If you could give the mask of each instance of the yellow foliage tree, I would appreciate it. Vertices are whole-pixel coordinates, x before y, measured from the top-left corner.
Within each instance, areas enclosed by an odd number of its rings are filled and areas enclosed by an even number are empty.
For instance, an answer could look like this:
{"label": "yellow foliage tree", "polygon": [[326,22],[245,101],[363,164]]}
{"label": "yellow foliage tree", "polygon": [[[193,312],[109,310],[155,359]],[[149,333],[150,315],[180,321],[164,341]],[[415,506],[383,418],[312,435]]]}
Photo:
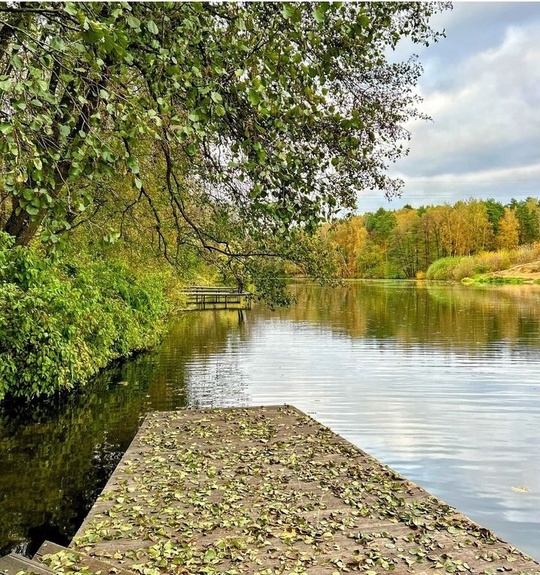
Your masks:
{"label": "yellow foliage tree", "polygon": [[368,237],[368,233],[364,225],[364,218],[359,216],[354,216],[338,223],[333,227],[330,233],[331,240],[337,249],[339,256],[339,262],[342,277],[354,277],[357,272],[357,263],[358,255],[364,247]]}
{"label": "yellow foliage tree", "polygon": [[512,249],[517,247],[519,243],[519,223],[513,210],[509,208],[505,208],[504,214],[499,223],[499,230],[496,237],[496,247],[499,249]]}

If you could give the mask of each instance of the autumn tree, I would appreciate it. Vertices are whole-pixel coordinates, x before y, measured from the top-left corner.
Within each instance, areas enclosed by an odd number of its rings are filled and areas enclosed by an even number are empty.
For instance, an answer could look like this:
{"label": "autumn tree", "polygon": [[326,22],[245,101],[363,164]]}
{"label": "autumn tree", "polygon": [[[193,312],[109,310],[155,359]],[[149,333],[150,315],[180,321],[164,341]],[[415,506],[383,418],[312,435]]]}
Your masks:
{"label": "autumn tree", "polygon": [[364,224],[364,218],[360,216],[354,216],[337,221],[329,230],[329,239],[337,250],[341,271],[340,275],[344,277],[356,277],[358,269],[358,255],[364,248],[367,242],[368,234]]}
{"label": "autumn tree", "polygon": [[441,241],[442,256],[454,256],[458,254],[459,230],[455,228],[457,223],[459,227],[459,221],[457,221],[455,212],[452,206],[446,203],[446,204],[437,207],[438,221],[438,225]]}
{"label": "autumn tree", "polygon": [[466,202],[466,214],[463,215],[466,218],[469,237],[469,244],[467,247],[469,254],[476,253],[489,249],[493,242],[493,229],[489,219],[486,202],[479,200],[472,199]]}
{"label": "autumn tree", "polygon": [[361,249],[357,256],[356,264],[359,277],[368,278],[383,278],[388,276],[388,266],[387,253],[383,249],[380,244],[373,240],[368,238],[366,242]]}
{"label": "autumn tree", "polygon": [[[354,207],[358,190],[375,188],[391,196],[401,185],[386,174],[386,167],[403,153],[401,141],[409,136],[402,124],[419,115],[412,89],[421,73],[417,60],[391,64],[385,56],[403,37],[424,45],[438,38],[428,23],[431,16],[448,5],[429,3],[167,3],[13,2],[0,4],[0,225],[22,246],[37,235],[51,243],[82,221],[90,222],[95,205],[110,202],[108,192],[120,178],[129,184],[124,209],[136,202],[152,220],[162,250],[172,256],[175,244],[187,243],[202,253],[213,253],[226,261],[294,254],[299,234],[312,232],[320,221],[340,209]],[[140,140],[147,141],[161,172],[161,185],[152,187],[141,154]]]}
{"label": "autumn tree", "polygon": [[487,248],[491,241],[492,230],[487,215],[486,209],[482,202],[477,200],[457,201],[453,206],[446,204],[439,208],[440,219],[439,223],[442,249],[443,255],[456,256],[468,255]]}
{"label": "autumn tree", "polygon": [[420,218],[419,231],[422,235],[422,270],[427,270],[430,264],[435,260],[442,257],[442,247],[440,221],[442,213],[437,207],[430,206],[426,208],[425,207],[418,209],[418,214]]}
{"label": "autumn tree", "polygon": [[495,239],[497,249],[511,249],[516,248],[519,244],[519,223],[514,211],[506,206],[503,216],[499,222],[499,230]]}
{"label": "autumn tree", "polygon": [[389,250],[389,254],[392,259],[397,265],[404,277],[412,279],[421,268],[421,260],[423,244],[423,240],[420,223],[421,219],[416,210],[405,208],[395,214],[396,220],[396,225],[393,229],[389,241],[390,245]]}

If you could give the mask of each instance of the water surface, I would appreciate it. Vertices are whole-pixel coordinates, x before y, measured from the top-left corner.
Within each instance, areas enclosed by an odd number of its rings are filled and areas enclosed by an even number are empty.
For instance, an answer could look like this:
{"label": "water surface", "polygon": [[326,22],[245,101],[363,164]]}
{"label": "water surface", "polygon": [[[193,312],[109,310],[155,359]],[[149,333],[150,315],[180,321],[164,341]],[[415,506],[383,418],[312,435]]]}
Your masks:
{"label": "water surface", "polygon": [[158,350],[103,373],[93,384],[62,403],[35,412],[4,410],[0,421],[0,548],[39,543],[45,535],[63,543],[73,534],[148,410],[189,407],[293,404],[518,547],[540,560],[540,289],[533,285],[484,288],[389,282],[355,282],[336,289],[297,285],[298,305],[274,312],[259,307],[251,311],[193,312],[177,320]]}

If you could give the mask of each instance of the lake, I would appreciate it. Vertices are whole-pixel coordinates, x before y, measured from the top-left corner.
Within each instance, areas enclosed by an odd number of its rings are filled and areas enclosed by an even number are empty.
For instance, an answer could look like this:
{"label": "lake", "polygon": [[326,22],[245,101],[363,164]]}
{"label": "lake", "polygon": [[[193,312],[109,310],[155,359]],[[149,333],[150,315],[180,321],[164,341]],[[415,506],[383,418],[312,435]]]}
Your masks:
{"label": "lake", "polygon": [[290,308],[273,312],[259,305],[249,311],[190,312],[176,320],[159,349],[108,369],[87,386],[65,400],[0,409],[0,548],[4,553],[13,548],[30,552],[46,537],[63,544],[69,541],[135,433],[147,411],[191,407],[293,404],[385,463],[532,556],[540,560],[540,286],[504,286],[480,288],[419,282],[357,282],[333,289],[310,285],[291,286],[299,302]]}

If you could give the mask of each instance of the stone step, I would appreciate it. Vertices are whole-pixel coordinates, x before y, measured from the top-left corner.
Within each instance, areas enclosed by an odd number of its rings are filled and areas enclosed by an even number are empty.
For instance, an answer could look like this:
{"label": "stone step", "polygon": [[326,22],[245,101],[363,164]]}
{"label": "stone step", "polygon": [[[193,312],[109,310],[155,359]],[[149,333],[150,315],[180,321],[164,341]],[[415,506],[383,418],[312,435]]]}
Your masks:
{"label": "stone step", "polygon": [[[59,556],[64,567],[68,566],[72,569],[82,570],[84,568],[88,575],[98,573],[101,575],[135,575],[134,572],[115,566],[85,554],[45,540],[34,556],[35,560],[43,564],[47,565],[47,560],[43,558],[48,555],[54,555],[61,552],[64,556]],[[1,571],[0,575],[3,575]]]}
{"label": "stone step", "polygon": [[26,575],[54,575],[54,572],[42,564],[17,553],[12,553],[1,558],[0,559],[0,575],[16,575],[19,573],[23,573]]}

